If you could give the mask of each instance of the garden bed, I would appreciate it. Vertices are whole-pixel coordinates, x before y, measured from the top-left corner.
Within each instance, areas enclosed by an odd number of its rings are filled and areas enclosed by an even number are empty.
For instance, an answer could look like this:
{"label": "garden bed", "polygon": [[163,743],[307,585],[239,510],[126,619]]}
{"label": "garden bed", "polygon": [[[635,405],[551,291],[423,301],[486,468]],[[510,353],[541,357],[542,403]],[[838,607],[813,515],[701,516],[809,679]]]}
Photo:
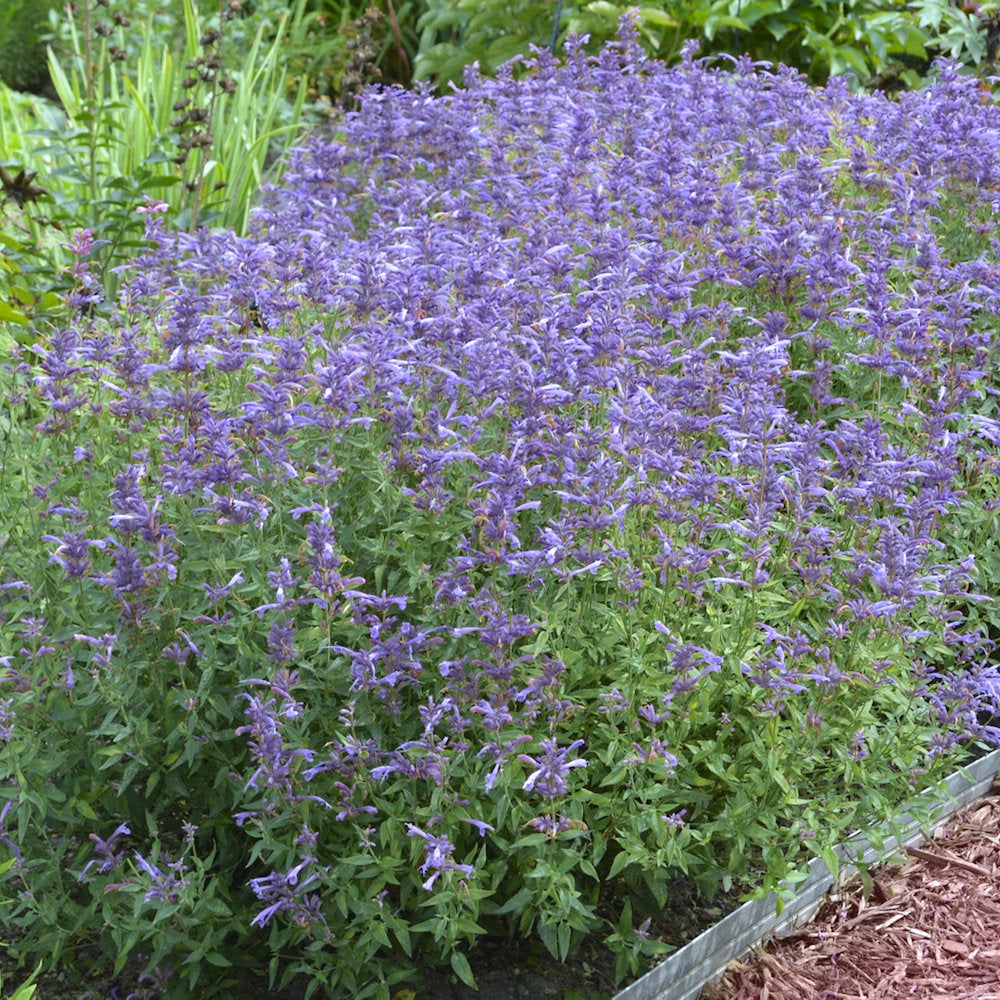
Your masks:
{"label": "garden bed", "polygon": [[991,659],[1000,563],[996,542],[999,267],[991,237],[1000,183],[1000,122],[973,81],[944,65],[933,89],[895,101],[850,95],[843,80],[816,91],[790,71],[685,60],[672,71],[644,59],[627,27],[619,43],[592,60],[574,49],[564,65],[541,55],[525,80],[509,69],[441,100],[424,93],[374,92],[333,141],[314,140],[294,154],[282,185],[266,192],[252,236],[170,230],[162,202],[145,204],[146,240],[114,304],[96,294],[93,233],[74,234],[73,318],[29,343],[8,343],[0,510],[9,560],[0,579],[0,832],[3,904],[13,957],[85,957],[117,974],[140,956],[164,997],[228,995],[267,974],[341,997],[386,999],[414,987],[427,965],[472,987],[476,942],[590,963],[598,989],[633,978],[681,942],[660,920],[703,899],[718,910],[749,884],[771,891],[858,829],[866,836],[951,770],[969,743],[995,743],[1000,677]]}

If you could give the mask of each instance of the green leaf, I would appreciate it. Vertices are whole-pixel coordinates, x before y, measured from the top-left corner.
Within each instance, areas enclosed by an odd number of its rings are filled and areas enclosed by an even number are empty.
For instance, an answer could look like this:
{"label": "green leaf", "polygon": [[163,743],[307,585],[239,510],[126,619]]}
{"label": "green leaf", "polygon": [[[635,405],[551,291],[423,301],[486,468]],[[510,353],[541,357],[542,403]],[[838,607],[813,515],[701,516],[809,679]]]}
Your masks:
{"label": "green leaf", "polygon": [[679,22],[660,8],[650,7],[647,6],[640,8],[640,18],[642,23],[665,27],[678,27]]}
{"label": "green leaf", "polygon": [[30,321],[26,314],[16,309],[8,303],[0,301],[0,322],[6,322],[15,323],[21,325],[27,325]]}
{"label": "green leaf", "polygon": [[627,851],[621,851],[616,856],[609,871],[607,878],[612,879],[627,867],[634,859]]}
{"label": "green leaf", "polygon": [[827,866],[834,881],[838,878],[840,864],[838,856],[835,851],[831,846],[827,845],[820,851],[820,856]]}
{"label": "green leaf", "polygon": [[450,963],[453,970],[462,982],[471,988],[478,989],[477,984],[468,960],[464,954],[456,951],[451,954],[450,959]]}
{"label": "green leaf", "polygon": [[78,812],[86,818],[93,821],[97,820],[98,816],[89,804],[85,801],[81,799],[74,799],[70,804],[71,807],[75,807]]}

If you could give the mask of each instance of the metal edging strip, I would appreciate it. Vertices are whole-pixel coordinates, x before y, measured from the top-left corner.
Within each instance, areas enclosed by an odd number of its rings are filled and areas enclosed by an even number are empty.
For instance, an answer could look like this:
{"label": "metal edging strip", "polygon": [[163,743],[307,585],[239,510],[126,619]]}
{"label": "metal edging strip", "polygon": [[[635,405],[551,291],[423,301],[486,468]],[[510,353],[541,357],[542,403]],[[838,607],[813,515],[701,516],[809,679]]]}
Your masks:
{"label": "metal edging strip", "polygon": [[795,890],[795,898],[786,904],[779,916],[776,911],[777,899],[773,893],[764,899],[746,903],[671,955],[645,975],[616,994],[613,1000],[697,1000],[705,986],[722,975],[731,961],[748,953],[768,937],[790,932],[810,920],[831,888],[858,872],[854,860],[866,864],[887,859],[904,847],[917,845],[952,818],[962,807],[987,793],[1000,769],[1000,750],[996,750],[965,766],[945,780],[944,786],[924,792],[934,801],[931,822],[923,825],[905,809],[891,826],[898,831],[898,835],[888,834],[883,838],[884,850],[877,850],[866,838],[858,836],[837,847],[835,852],[843,863],[835,881],[823,859],[815,858],[809,864],[809,875]]}

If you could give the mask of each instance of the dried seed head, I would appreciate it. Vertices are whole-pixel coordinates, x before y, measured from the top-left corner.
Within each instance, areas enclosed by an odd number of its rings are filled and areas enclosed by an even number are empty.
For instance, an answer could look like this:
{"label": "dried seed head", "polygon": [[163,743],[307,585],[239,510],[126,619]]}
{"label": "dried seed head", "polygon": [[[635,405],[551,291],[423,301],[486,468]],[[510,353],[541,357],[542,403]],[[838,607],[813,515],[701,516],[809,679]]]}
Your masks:
{"label": "dried seed head", "polygon": [[197,77],[187,77],[182,81],[181,85],[182,89],[188,90],[196,86],[199,81]]}
{"label": "dried seed head", "polygon": [[236,82],[230,78],[226,77],[223,77],[218,80],[218,84],[221,90],[230,95],[235,93],[237,88]]}
{"label": "dried seed head", "polygon": [[95,24],[93,29],[96,34],[101,37],[107,37],[112,33],[113,29],[112,25],[102,22],[100,22]]}
{"label": "dried seed head", "polygon": [[112,11],[112,19],[115,25],[123,27],[129,27],[131,23],[130,19],[125,14],[119,10]]}
{"label": "dried seed head", "polygon": [[205,32],[199,39],[199,43],[203,48],[211,45],[219,39],[220,35],[219,31],[213,28]]}
{"label": "dried seed head", "polygon": [[171,110],[178,111],[183,111],[189,106],[191,102],[191,98],[184,98],[186,99],[179,100],[174,103]]}

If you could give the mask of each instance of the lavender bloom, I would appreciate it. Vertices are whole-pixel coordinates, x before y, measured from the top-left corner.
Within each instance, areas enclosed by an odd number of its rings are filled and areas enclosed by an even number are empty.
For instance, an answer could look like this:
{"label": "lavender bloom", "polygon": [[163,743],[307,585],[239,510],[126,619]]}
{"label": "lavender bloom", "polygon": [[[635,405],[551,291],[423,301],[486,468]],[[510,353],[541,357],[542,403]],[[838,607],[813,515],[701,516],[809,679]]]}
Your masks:
{"label": "lavender bloom", "polygon": [[106,841],[95,834],[90,834],[90,838],[94,844],[94,853],[103,860],[99,863],[96,859],[89,861],[82,871],[78,879],[82,882],[87,880],[86,875],[94,865],[98,865],[98,874],[106,874],[121,865],[127,855],[124,849],[116,851],[114,847],[115,841],[121,836],[131,834],[130,828],[125,824],[120,824]]}
{"label": "lavender bloom", "polygon": [[252,926],[265,927],[278,915],[286,913],[293,922],[304,928],[308,928],[318,924],[326,927],[326,920],[322,911],[322,901],[318,893],[307,894],[303,891],[319,879],[321,872],[313,870],[300,880],[302,870],[315,863],[316,859],[307,856],[285,873],[274,872],[269,876],[252,879],[249,884],[258,899],[268,904],[251,920]]}
{"label": "lavender bloom", "polygon": [[266,611],[275,609],[285,611],[295,606],[296,600],[288,596],[289,592],[294,589],[298,582],[297,578],[293,577],[289,561],[286,556],[281,558],[279,571],[269,571],[267,575],[269,583],[275,588],[276,598],[275,603],[260,606],[254,609],[261,618]]}
{"label": "lavender bloom", "polygon": [[132,533],[139,532],[144,541],[152,545],[173,534],[170,530],[162,526],[158,516],[158,512],[163,500],[162,496],[156,496],[151,507],[142,496],[139,485],[145,474],[145,467],[134,465],[127,468],[117,475],[115,482],[115,488],[111,496],[111,503],[116,513],[109,516],[109,523],[127,536]]}
{"label": "lavender bloom", "polygon": [[202,652],[193,642],[188,634],[183,629],[177,629],[176,633],[184,643],[184,647],[176,640],[166,646],[161,654],[163,658],[171,659],[179,663],[186,663],[190,657],[201,658]]}
{"label": "lavender bloom", "polygon": [[297,656],[294,644],[296,629],[293,619],[286,619],[281,623],[275,623],[271,628],[268,635],[268,658],[271,663],[278,664],[293,662]]}
{"label": "lavender bloom", "polygon": [[217,586],[207,583],[203,583],[202,586],[209,600],[213,605],[221,603],[229,594],[234,586],[244,582],[243,572],[238,570],[225,585]]}
{"label": "lavender bloom", "polygon": [[13,799],[9,799],[0,810],[0,839],[13,853],[19,865],[23,862],[22,854],[17,844],[7,835],[6,826],[6,819],[8,814],[15,805],[17,800]]}
{"label": "lavender bloom", "polygon": [[119,637],[118,633],[108,633],[98,637],[81,634],[76,634],[72,637],[79,642],[85,642],[95,648],[92,658],[93,667],[103,669],[110,669],[112,665],[112,658],[115,642]]}
{"label": "lavender bloom", "polygon": [[676,756],[669,752],[665,743],[657,738],[652,738],[648,749],[637,743],[631,744],[637,755],[625,759],[626,764],[652,763],[657,760],[662,760],[664,768],[669,775],[673,775],[678,763]]}
{"label": "lavender bloom", "polygon": [[139,553],[134,547],[110,540],[115,552],[115,570],[113,575],[95,574],[96,581],[103,586],[111,586],[116,597],[127,594],[131,595],[143,590],[147,585],[146,575]]}
{"label": "lavender bloom", "polygon": [[574,741],[569,747],[559,749],[554,738],[543,738],[540,742],[543,752],[540,760],[527,754],[519,754],[517,759],[535,769],[528,777],[522,786],[525,791],[536,790],[546,798],[555,798],[566,793],[568,789],[566,781],[570,770],[587,766],[587,761],[582,758],[567,759],[572,752],[585,743],[582,739]]}
{"label": "lavender bloom", "polygon": [[425,840],[425,858],[419,869],[423,875],[430,871],[432,875],[422,884],[425,890],[430,891],[437,879],[443,874],[453,871],[458,871],[470,877],[475,874],[475,866],[455,863],[452,858],[455,847],[446,835],[435,835],[428,833],[411,823],[407,823],[408,836],[419,836]]}
{"label": "lavender bloom", "polygon": [[89,548],[105,549],[107,541],[87,539],[83,532],[69,532],[64,536],[45,535],[43,540],[56,543],[58,547],[50,557],[50,561],[60,566],[64,571],[69,579],[80,579],[86,576],[91,566],[89,555]]}
{"label": "lavender bloom", "polygon": [[136,852],[135,857],[136,863],[140,870],[150,878],[150,887],[144,896],[144,900],[148,902],[154,899],[160,900],[166,903],[175,903],[179,901],[181,891],[190,884],[183,876],[188,869],[182,861],[176,861],[168,864],[168,872],[164,872],[157,866],[150,863],[140,854]]}
{"label": "lavender bloom", "polygon": [[244,713],[251,719],[251,724],[237,728],[236,735],[251,734],[250,746],[258,766],[246,783],[245,788],[257,788],[259,780],[263,778],[265,787],[277,790],[290,798],[294,798],[292,791],[292,764],[297,757],[311,762],[315,753],[308,748],[286,749],[280,723],[276,713],[276,699],[272,698],[264,701],[253,695],[243,694],[249,703]]}
{"label": "lavender bloom", "polygon": [[578,830],[587,831],[587,825],[581,821],[559,813],[554,815],[544,815],[536,817],[527,822],[527,826],[536,832],[541,833],[548,838],[553,839],[570,830]]}
{"label": "lavender bloom", "polygon": [[511,755],[516,748],[532,741],[531,736],[523,735],[512,740],[501,746],[495,742],[490,742],[484,745],[477,753],[476,757],[488,756],[494,759],[494,766],[485,779],[485,789],[488,793],[493,787],[507,758]]}

